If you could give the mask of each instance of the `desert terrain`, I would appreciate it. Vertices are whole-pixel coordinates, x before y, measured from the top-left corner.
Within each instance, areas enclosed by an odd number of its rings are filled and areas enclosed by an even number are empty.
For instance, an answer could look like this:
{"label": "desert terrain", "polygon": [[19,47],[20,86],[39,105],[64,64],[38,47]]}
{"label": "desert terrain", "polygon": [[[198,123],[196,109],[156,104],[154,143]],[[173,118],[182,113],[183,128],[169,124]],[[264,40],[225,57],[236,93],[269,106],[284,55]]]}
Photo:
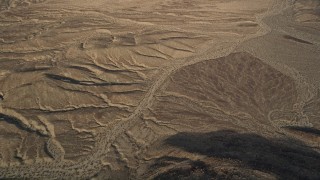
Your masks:
{"label": "desert terrain", "polygon": [[320,0],[117,0],[0,0],[0,179],[228,179],[320,179]]}

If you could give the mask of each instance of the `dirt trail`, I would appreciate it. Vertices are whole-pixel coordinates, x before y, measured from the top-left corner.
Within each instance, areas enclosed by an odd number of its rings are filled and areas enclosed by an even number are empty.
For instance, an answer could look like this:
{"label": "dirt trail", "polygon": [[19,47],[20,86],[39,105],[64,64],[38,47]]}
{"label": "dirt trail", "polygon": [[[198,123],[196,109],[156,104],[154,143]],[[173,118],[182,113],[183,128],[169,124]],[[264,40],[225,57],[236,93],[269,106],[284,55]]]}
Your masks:
{"label": "dirt trail", "polygon": [[124,132],[132,126],[136,122],[143,111],[148,108],[152,106],[152,101],[156,93],[171,75],[175,72],[183,67],[191,65],[199,62],[226,56],[233,52],[239,46],[244,42],[253,38],[259,37],[269,33],[272,29],[262,20],[267,17],[276,15],[288,8],[290,3],[283,1],[279,0],[275,0],[271,8],[266,12],[262,14],[257,17],[257,22],[261,28],[257,33],[250,36],[244,38],[230,47],[222,47],[218,50],[215,48],[211,48],[199,55],[181,59],[174,62],[168,66],[163,71],[163,72],[154,83],[132,115],[127,118],[122,120],[113,131],[115,133],[110,133],[111,137],[108,140],[108,148],[116,138],[118,136]]}
{"label": "dirt trail", "polygon": [[97,157],[106,153],[109,149],[115,140],[138,121],[144,110],[145,110],[152,106],[153,99],[156,93],[169,78],[172,74],[182,68],[199,62],[226,56],[232,53],[239,46],[244,42],[251,39],[264,35],[272,31],[272,30],[264,21],[265,18],[279,14],[288,8],[291,4],[291,0],[285,1],[275,0],[272,6],[264,13],[257,16],[257,22],[260,27],[259,31],[255,34],[246,37],[236,43],[230,44],[218,48],[210,48],[204,52],[200,54],[191,57],[180,59],[174,62],[162,70],[162,73],[153,84],[139,105],[134,112],[127,118],[123,119],[116,124],[110,131],[103,133],[103,136],[108,137],[102,142],[99,145],[101,149],[97,153],[93,160]]}
{"label": "dirt trail", "polygon": [[258,23],[260,27],[259,31],[255,34],[247,36],[235,43],[231,42],[224,44],[218,47],[213,47],[214,41],[209,42],[208,46],[209,48],[198,54],[187,58],[178,59],[167,66],[161,69],[161,74],[152,85],[132,114],[127,118],[120,120],[110,126],[103,129],[99,132],[101,138],[99,142],[97,142],[97,149],[95,153],[87,159],[84,159],[77,163],[63,162],[65,161],[49,163],[45,166],[41,164],[24,165],[14,168],[11,167],[7,169],[0,169],[0,179],[4,174],[1,172],[14,173],[13,171],[19,171],[27,177],[32,177],[39,172],[49,171],[48,173],[43,175],[57,175],[62,174],[76,177],[80,168],[81,170],[81,177],[89,177],[98,172],[101,167],[101,158],[107,154],[113,144],[119,136],[123,134],[134,125],[138,122],[144,110],[145,110],[152,106],[155,95],[170,77],[175,72],[182,68],[199,62],[226,56],[233,52],[244,42],[254,38],[262,36],[272,31],[269,25],[264,22],[264,19],[281,13],[292,5],[292,0],[274,0],[273,4],[265,13],[261,14],[256,17]]}

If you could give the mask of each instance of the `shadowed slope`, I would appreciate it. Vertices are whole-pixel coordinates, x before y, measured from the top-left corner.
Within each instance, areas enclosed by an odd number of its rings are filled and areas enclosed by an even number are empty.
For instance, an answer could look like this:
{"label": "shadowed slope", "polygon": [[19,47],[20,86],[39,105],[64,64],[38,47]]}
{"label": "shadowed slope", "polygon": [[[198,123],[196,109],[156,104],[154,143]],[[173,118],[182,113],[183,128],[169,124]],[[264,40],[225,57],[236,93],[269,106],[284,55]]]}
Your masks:
{"label": "shadowed slope", "polygon": [[279,179],[316,179],[320,178],[320,154],[317,152],[305,147],[302,142],[291,140],[272,139],[270,140],[256,134],[244,133],[238,133],[234,131],[229,131],[225,130],[223,131],[219,131],[207,133],[179,133],[176,135],[170,137],[165,141],[172,146],[178,147],[189,152],[202,154],[211,157],[236,160],[247,167],[269,173],[276,174]]}

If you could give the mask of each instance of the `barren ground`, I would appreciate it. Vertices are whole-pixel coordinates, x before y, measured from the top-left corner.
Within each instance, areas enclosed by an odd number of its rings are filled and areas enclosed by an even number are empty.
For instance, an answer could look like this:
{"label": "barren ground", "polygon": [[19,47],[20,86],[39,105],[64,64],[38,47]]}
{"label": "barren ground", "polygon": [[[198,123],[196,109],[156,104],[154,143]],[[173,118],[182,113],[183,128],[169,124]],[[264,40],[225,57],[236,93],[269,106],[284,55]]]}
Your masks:
{"label": "barren ground", "polygon": [[320,179],[320,0],[117,0],[0,0],[0,178],[37,179]]}

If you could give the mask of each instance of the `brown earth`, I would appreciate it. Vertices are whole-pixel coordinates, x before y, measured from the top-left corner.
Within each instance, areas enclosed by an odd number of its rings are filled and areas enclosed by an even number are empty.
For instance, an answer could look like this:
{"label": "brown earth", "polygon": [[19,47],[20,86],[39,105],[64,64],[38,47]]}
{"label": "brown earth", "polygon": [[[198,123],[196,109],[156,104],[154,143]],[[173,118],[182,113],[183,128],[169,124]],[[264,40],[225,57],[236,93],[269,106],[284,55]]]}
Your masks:
{"label": "brown earth", "polygon": [[91,1],[79,0],[5,0],[0,2],[0,178],[35,179],[320,179],[320,35],[320,5],[318,0],[156,0],[122,0],[118,1],[100,0]]}

